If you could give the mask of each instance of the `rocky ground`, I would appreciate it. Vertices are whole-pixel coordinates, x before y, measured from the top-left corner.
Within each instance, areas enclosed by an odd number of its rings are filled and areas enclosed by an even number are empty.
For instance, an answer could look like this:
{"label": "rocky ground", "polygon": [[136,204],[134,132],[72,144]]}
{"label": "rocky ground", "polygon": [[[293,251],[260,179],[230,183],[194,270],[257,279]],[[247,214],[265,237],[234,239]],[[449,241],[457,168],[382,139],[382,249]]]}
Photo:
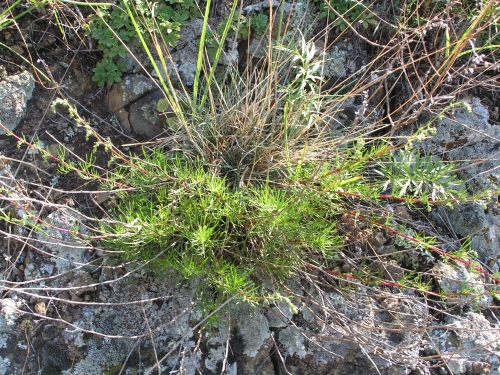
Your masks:
{"label": "rocky ground", "polygon": [[[56,161],[43,159],[33,150],[18,148],[15,137],[0,136],[0,193],[5,200],[1,209],[18,219],[44,218],[37,232],[27,225],[9,226],[2,222],[2,298],[0,302],[0,374],[134,374],[157,373],[202,374],[382,374],[386,375],[463,374],[500,374],[500,303],[485,292],[493,288],[485,276],[462,264],[453,264],[434,254],[399,243],[390,234],[360,226],[366,235],[358,250],[380,258],[369,266],[390,280],[401,280],[402,268],[409,263],[418,264],[435,290],[458,295],[441,306],[438,300],[409,289],[372,287],[355,282],[339,282],[318,273],[290,280],[288,287],[292,297],[266,306],[255,306],[229,299],[209,324],[202,320],[210,310],[196,301],[196,280],[188,282],[174,275],[158,275],[136,264],[116,263],[111,255],[97,252],[75,234],[84,233],[86,220],[108,206],[109,196],[92,193],[97,187],[73,176],[60,173]],[[92,80],[92,69],[99,57],[97,52],[82,48],[81,40],[76,37],[62,44],[56,27],[43,17],[35,24],[33,15],[21,21],[19,30],[7,28],[0,37],[20,55],[31,60],[41,71],[36,71],[10,50],[0,50],[0,122],[8,129],[56,155],[60,144],[81,157],[91,150],[83,129],[78,127],[64,108],[51,112],[51,106],[59,94],[44,82],[40,72],[47,73],[99,133],[119,146],[161,137],[166,123],[155,107],[162,94],[149,66],[141,70],[128,55],[125,59],[128,68],[121,82],[99,89]],[[481,96],[471,91],[462,96],[469,109],[462,107],[435,122],[436,134],[416,147],[459,163],[461,177],[473,192],[499,187],[499,96]],[[418,230],[425,229],[455,251],[461,239],[470,236],[476,266],[490,273],[500,271],[500,210],[497,201],[488,201],[485,208],[474,201],[455,208],[434,208],[426,218],[394,202],[387,207]],[[358,73],[369,58],[366,46],[343,39],[328,47],[325,78],[333,82]],[[179,77],[187,86],[193,81],[201,19],[196,19],[183,29],[175,58]],[[364,104],[351,101],[343,104],[344,112],[336,119],[341,129]],[[261,52],[256,41],[249,41],[249,51],[256,59]],[[377,106],[364,121],[374,121],[381,112]],[[306,279],[314,276],[323,282],[321,289]],[[399,258],[384,258],[400,250],[404,255]],[[25,48],[27,36],[38,48]],[[398,129],[395,134],[403,135],[411,129]],[[350,272],[347,261],[341,271]],[[463,290],[474,289],[469,298]],[[96,164],[107,165],[104,157]]]}

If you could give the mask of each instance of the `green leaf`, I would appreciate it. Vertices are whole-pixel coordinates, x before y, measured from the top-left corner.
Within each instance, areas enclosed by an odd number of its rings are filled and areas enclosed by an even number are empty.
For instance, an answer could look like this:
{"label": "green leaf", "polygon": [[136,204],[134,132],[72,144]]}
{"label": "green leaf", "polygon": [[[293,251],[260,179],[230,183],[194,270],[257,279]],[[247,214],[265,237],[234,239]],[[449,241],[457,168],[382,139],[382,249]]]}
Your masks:
{"label": "green leaf", "polygon": [[120,60],[119,60],[115,62],[115,64],[119,72],[123,72],[122,73],[127,71],[126,64],[126,63]]}
{"label": "green leaf", "polygon": [[265,32],[267,28],[268,22],[268,16],[261,13],[252,18],[251,20],[251,24],[252,26],[258,34],[261,34]]}
{"label": "green leaf", "polygon": [[186,23],[185,21],[189,19],[190,15],[189,10],[179,9],[175,11],[172,16],[172,21],[176,22],[180,24],[184,24]]}
{"label": "green leaf", "polygon": [[112,46],[109,52],[109,57],[113,57],[118,55],[123,58],[126,56],[127,52],[126,48],[122,45],[118,45],[118,46]]}
{"label": "green leaf", "polygon": [[173,47],[176,45],[177,40],[179,40],[180,36],[178,33],[172,32],[165,35],[164,34],[164,39],[166,43]]}
{"label": "green leaf", "polygon": [[158,101],[157,104],[156,109],[157,107],[158,112],[165,112],[169,109],[171,109],[171,107],[167,99],[163,98]]}

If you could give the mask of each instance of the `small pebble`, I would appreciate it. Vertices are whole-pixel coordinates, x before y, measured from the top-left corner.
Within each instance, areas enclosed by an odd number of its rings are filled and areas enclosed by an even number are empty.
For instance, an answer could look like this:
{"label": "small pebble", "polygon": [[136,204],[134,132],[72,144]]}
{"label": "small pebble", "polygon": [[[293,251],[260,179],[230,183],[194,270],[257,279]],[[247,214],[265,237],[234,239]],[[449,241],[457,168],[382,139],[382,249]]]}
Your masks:
{"label": "small pebble", "polygon": [[46,306],[45,302],[38,302],[35,306],[34,308],[36,313],[42,315],[46,316]]}
{"label": "small pebble", "polygon": [[76,302],[83,302],[83,299],[80,297],[76,295],[72,295],[71,297],[71,301]]}
{"label": "small pebble", "polygon": [[58,298],[66,300],[69,300],[70,298],[69,294],[67,292],[63,292],[58,294]]}
{"label": "small pebble", "polygon": [[16,53],[20,55],[22,55],[24,53],[24,49],[21,47],[16,45],[12,45],[14,46],[11,46],[11,49]]}

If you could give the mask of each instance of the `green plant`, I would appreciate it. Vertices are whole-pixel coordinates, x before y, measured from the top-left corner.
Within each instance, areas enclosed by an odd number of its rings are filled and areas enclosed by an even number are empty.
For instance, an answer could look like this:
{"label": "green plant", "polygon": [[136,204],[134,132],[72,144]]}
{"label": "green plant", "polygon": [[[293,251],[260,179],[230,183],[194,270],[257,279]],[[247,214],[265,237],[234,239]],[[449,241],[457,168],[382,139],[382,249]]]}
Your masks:
{"label": "green plant", "polygon": [[[176,131],[163,147],[177,149],[169,153],[159,146],[135,156],[118,156],[114,173],[108,173],[104,182],[106,190],[121,189],[116,198],[118,205],[112,215],[112,221],[101,225],[98,230],[100,242],[105,248],[117,250],[131,260],[147,262],[155,269],[176,269],[184,276],[201,278],[223,295],[236,295],[251,302],[270,298],[263,285],[264,281],[279,285],[298,270],[313,266],[327,269],[338,260],[339,251],[345,244],[345,237],[338,232],[336,221],[347,209],[343,198],[348,193],[376,204],[382,191],[391,187],[393,197],[404,197],[410,202],[414,198],[428,204],[439,199],[446,203],[465,198],[457,180],[451,173],[454,166],[420,156],[401,146],[394,149],[383,138],[372,141],[360,137],[339,139],[328,131],[328,120],[336,110],[337,96],[319,92],[321,62],[316,60],[315,45],[302,39],[287,46],[276,46],[269,57],[271,62],[249,79],[232,69],[225,87],[214,81],[200,86],[202,93],[186,101],[189,109],[176,118]],[[75,170],[83,178],[98,179],[92,156],[77,164],[65,163],[65,170]],[[433,244],[433,238],[408,232],[424,248]],[[176,102],[184,100],[172,91]],[[410,246],[408,241],[401,241],[401,247]],[[58,157],[64,162],[67,158],[62,154]],[[203,101],[204,94],[211,100]]]}
{"label": "green plant", "polygon": [[151,262],[153,267],[174,268],[187,277],[201,275],[208,278],[209,283],[225,293],[238,293],[250,299],[263,297],[258,275],[282,280],[299,266],[304,258],[315,256],[328,261],[336,258],[336,249],[342,242],[335,230],[334,216],[337,206],[307,186],[278,187],[266,182],[261,185],[249,185],[235,189],[227,178],[217,174],[205,164],[197,160],[178,155],[165,156],[163,149],[155,149],[151,154],[146,152],[139,158],[134,158],[133,168],[122,167],[113,179],[123,184],[136,187],[136,192],[122,194],[115,218],[119,222],[100,226],[101,231],[108,234],[103,241],[106,247],[122,251],[131,259],[140,259]]}
{"label": "green plant", "polygon": [[452,172],[457,168],[452,163],[446,164],[439,159],[434,158],[430,155],[421,156],[419,152],[403,151],[400,150],[391,154],[386,162],[380,164],[380,168],[377,172],[386,179],[383,186],[383,190],[391,188],[391,195],[398,197],[412,195],[421,197],[422,195],[426,200],[439,201],[446,201],[455,197],[466,198],[466,192],[462,182]]}
{"label": "green plant", "polygon": [[103,51],[103,59],[96,69],[94,79],[100,87],[107,83],[120,82],[124,70],[124,65],[118,61],[118,57],[125,57],[127,52],[126,43],[132,42],[141,45],[139,36],[146,41],[146,46],[151,47],[150,34],[157,34],[169,47],[174,47],[180,36],[180,28],[191,18],[199,15],[198,8],[194,0],[184,1],[175,1],[157,0],[152,2],[142,1],[134,1],[133,6],[133,12],[128,12],[126,3],[120,1],[110,9],[109,7],[96,7],[96,15],[92,17],[87,27],[87,33],[95,39],[99,50]]}
{"label": "green plant", "polygon": [[244,39],[248,38],[249,32],[253,29],[258,34],[264,33],[267,28],[268,24],[268,17],[260,12],[258,15],[248,17],[238,13],[234,13],[233,16],[228,17],[223,20],[217,29],[217,33],[221,35],[228,24],[229,26],[229,30],[237,36],[237,38]]}
{"label": "green plant", "polygon": [[356,22],[360,22],[364,29],[377,24],[376,16],[368,10],[370,5],[369,3],[354,0],[315,0],[316,2],[320,2],[320,17],[328,17],[334,21],[332,25],[338,27],[340,31],[344,31],[348,25],[354,24]]}
{"label": "green plant", "polygon": [[268,16],[264,14],[260,13],[251,18],[251,25],[255,30],[257,34],[262,34],[266,31],[269,21]]}
{"label": "green plant", "polygon": [[96,65],[96,67],[92,70],[94,73],[92,80],[96,82],[99,86],[103,86],[107,82],[111,84],[115,82],[121,82],[122,73],[126,71],[126,66],[124,62],[120,61],[114,61],[111,56],[104,59]]}
{"label": "green plant", "polygon": [[399,281],[400,285],[413,289],[420,292],[425,292],[430,290],[432,281],[430,278],[428,280],[424,280],[424,276],[415,272],[409,272],[404,275],[403,279]]}

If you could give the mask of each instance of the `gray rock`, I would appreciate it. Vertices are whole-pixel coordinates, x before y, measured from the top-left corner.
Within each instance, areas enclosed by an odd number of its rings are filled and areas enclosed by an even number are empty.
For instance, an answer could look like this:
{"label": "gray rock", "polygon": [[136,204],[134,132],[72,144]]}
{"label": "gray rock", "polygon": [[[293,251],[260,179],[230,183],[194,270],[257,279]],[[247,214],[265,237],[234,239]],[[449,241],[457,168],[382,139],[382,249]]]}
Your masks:
{"label": "gray rock", "polygon": [[456,162],[462,167],[461,176],[467,183],[472,192],[479,192],[487,188],[495,189],[498,184],[499,176],[497,171],[500,164],[500,160],[497,155],[498,151],[498,139],[500,139],[500,126],[490,124],[488,110],[477,97],[467,97],[462,100],[464,106],[456,109],[453,114],[436,120],[433,124],[436,130],[435,136],[414,145],[424,151],[436,155],[446,155],[447,160]]}
{"label": "gray rock", "polygon": [[10,360],[7,358],[2,358],[0,355],[0,374],[7,374],[7,371],[10,366]]}
{"label": "gray rock", "polygon": [[500,324],[496,323],[493,325],[481,314],[470,312],[461,316],[447,315],[443,324],[446,328],[438,329],[434,329],[429,332],[432,344],[439,352],[442,357],[446,362],[449,369],[453,374],[467,374],[471,373],[476,374],[498,374],[500,358]]}
{"label": "gray rock", "polygon": [[0,348],[7,348],[7,342],[9,338],[9,335],[13,332],[17,318],[20,314],[18,312],[18,308],[20,307],[20,303],[10,298],[0,299]]}
{"label": "gray rock", "polygon": [[243,340],[245,346],[243,352],[244,355],[248,357],[256,357],[261,349],[270,345],[270,336],[271,336],[267,319],[262,313],[251,306],[241,303],[236,306],[235,315],[239,334]]}
{"label": "gray rock", "polygon": [[268,322],[269,328],[279,328],[287,326],[291,320],[293,316],[293,312],[290,304],[282,300],[275,303],[276,306],[266,311],[266,315]]}
{"label": "gray rock", "polygon": [[[181,282],[171,275],[166,276],[172,283],[156,283],[153,291],[146,288],[142,283],[137,283],[137,275],[128,279],[115,282],[112,288],[102,288],[95,305],[79,307],[78,319],[72,322],[76,326],[84,329],[93,330],[108,336],[104,338],[85,334],[78,330],[64,330],[64,340],[81,353],[75,362],[70,373],[76,375],[83,373],[91,375],[99,375],[123,364],[128,355],[134,350],[134,343],[141,343],[135,349],[141,358],[141,363],[130,361],[125,366],[126,373],[139,373],[139,368],[146,369],[155,363],[152,344],[154,344],[159,357],[169,351],[172,346],[180,342],[182,346],[162,362],[162,369],[183,368],[183,373],[195,375],[201,363],[201,352],[192,339],[193,332],[189,329],[190,319],[192,286]],[[145,302],[133,304],[129,302],[141,300]],[[142,275],[142,280],[149,280],[148,276]],[[177,355],[181,350],[185,354],[181,357]],[[117,305],[99,305],[100,302]],[[152,299],[164,297],[156,302]],[[151,337],[148,331],[148,325],[151,329]]]}
{"label": "gray rock", "polygon": [[487,215],[489,225],[485,227],[482,233],[473,237],[471,243],[471,248],[477,251],[479,259],[490,267],[494,272],[498,272],[500,269],[500,221],[498,217],[499,216]]}
{"label": "gray rock", "polygon": [[[174,52],[170,52],[164,56],[167,69],[167,72],[163,72],[161,67],[161,63],[157,60],[157,64],[160,69],[160,73],[166,80],[166,74],[168,74],[172,82],[181,82],[185,86],[192,86],[193,84],[197,68],[198,52],[198,43],[202,28],[203,20],[201,19],[193,19],[186,25],[181,28],[179,41],[178,41]],[[157,77],[156,71],[152,70],[150,75]]]}
{"label": "gray rock", "polygon": [[157,109],[157,104],[159,100],[165,98],[164,94],[159,90],[157,90],[148,94],[135,102],[130,107],[129,119],[131,128],[135,133],[142,134],[150,138],[154,138],[163,132],[162,128],[166,123],[165,119],[160,118],[160,115]]}
{"label": "gray rock", "polygon": [[[270,359],[270,353],[273,341],[267,320],[264,314],[249,304],[244,302],[239,302],[231,304],[231,309],[222,316],[218,324],[219,328],[217,334],[212,334],[207,341],[209,348],[208,354],[204,362],[207,370],[214,374],[220,374],[221,365],[225,360],[226,372],[227,375],[236,373],[241,374],[256,374],[271,375],[275,374],[272,362]],[[232,362],[228,360],[228,356],[235,357],[236,361]],[[230,353],[227,352],[229,343]],[[232,323],[228,328],[228,322]]]}
{"label": "gray rock", "polygon": [[446,293],[469,293],[471,296],[462,296],[449,300],[450,303],[462,304],[466,302],[473,303],[477,302],[482,306],[487,306],[492,305],[493,301],[491,296],[484,294],[486,290],[485,284],[482,275],[477,273],[470,273],[463,264],[452,265],[439,262],[432,268],[432,274],[434,274],[434,279],[438,284],[442,291]]}
{"label": "gray rock", "polygon": [[186,86],[192,86],[194,82],[195,78],[196,70],[197,70],[195,61],[189,61],[180,65],[179,65],[178,69],[181,80]]}
{"label": "gray rock", "polygon": [[128,75],[124,76],[121,82],[113,84],[108,94],[108,104],[112,112],[116,112],[134,102],[140,98],[158,89],[157,83],[149,77],[137,74],[138,75]]}
{"label": "gray rock", "polygon": [[[307,322],[307,327],[302,324],[287,327],[279,332],[277,345],[281,349],[287,370],[292,374],[330,374],[334,375],[375,373],[404,375],[417,364],[413,357],[418,355],[418,345],[421,339],[417,323],[427,314],[425,307],[404,294],[393,294],[391,298],[387,298],[378,302],[362,287],[360,291],[349,290],[345,294],[333,293],[319,293],[313,288],[307,298],[311,298],[310,302],[300,308],[300,313]],[[397,362],[403,364],[399,366],[393,364],[397,357],[383,358],[385,349],[398,356]],[[397,328],[405,328],[398,332],[390,332]],[[376,346],[378,354],[372,352]]]}
{"label": "gray rock", "polygon": [[[164,81],[168,77],[171,81],[175,83],[179,83],[180,81],[178,73],[176,73],[177,69],[177,64],[173,63],[169,60],[165,60],[165,65],[166,71],[163,67],[162,64],[159,60],[155,60],[155,64],[156,64],[163,79]],[[158,74],[154,68],[151,72],[151,76],[155,78],[158,78]]]}
{"label": "gray rock", "polygon": [[31,272],[27,275],[25,273],[26,279],[35,279],[40,278],[41,273],[52,275],[58,275],[71,269],[86,264],[84,256],[87,248],[87,244],[75,235],[81,233],[85,233],[85,229],[80,225],[83,219],[76,213],[68,209],[60,209],[51,213],[46,219],[49,225],[44,228],[38,234],[39,245],[43,250],[52,255],[49,262],[39,264],[37,268],[29,267]]}
{"label": "gray rock", "polygon": [[468,236],[472,234],[476,234],[484,228],[488,226],[488,223],[486,215],[482,206],[474,202],[471,202],[458,206],[448,212],[451,225],[452,225],[455,232],[464,237]]}
{"label": "gray rock", "polygon": [[307,338],[303,333],[298,330],[291,327],[287,327],[279,332],[279,341],[282,345],[286,356],[292,356],[296,355],[300,358],[304,358],[308,353],[306,349],[305,342]]}
{"label": "gray rock", "polygon": [[[34,77],[28,72],[26,71],[14,76],[10,76],[0,81],[0,123],[10,131],[14,130],[18,125],[25,113],[27,102],[31,98],[35,85]],[[5,134],[5,130],[0,128],[0,134]]]}
{"label": "gray rock", "polygon": [[[488,189],[497,190],[500,184],[500,176],[498,172],[500,165],[500,160],[498,156],[498,139],[500,139],[500,126],[489,123],[489,115],[488,108],[483,105],[478,97],[466,97],[462,100],[463,106],[456,108],[454,112],[436,120],[433,124],[436,131],[434,136],[415,144],[415,146],[426,152],[436,155],[446,155],[447,161],[455,161],[460,168],[459,177],[465,181],[470,193],[479,193]],[[480,260],[489,265],[495,272],[500,270],[500,242],[498,238],[500,226],[500,218],[492,208],[496,205],[491,203],[487,212],[479,205],[474,203],[469,203],[448,211],[450,219],[446,224],[451,225],[456,233],[462,236],[472,235],[472,249],[478,252]],[[434,215],[438,222],[443,222],[438,218]]]}
{"label": "gray rock", "polygon": [[277,0],[273,0],[271,4],[269,1],[264,1],[254,4],[249,5],[244,8],[243,9],[243,13],[245,14],[257,12],[261,11],[262,9],[277,8],[281,6],[283,4],[285,13],[289,13],[293,6],[289,3],[284,3]]}
{"label": "gray rock", "polygon": [[138,73],[143,70],[144,66],[141,62],[148,62],[148,57],[145,52],[143,52],[140,48],[133,45],[133,43],[129,43],[128,48],[130,49],[130,53],[128,50],[125,57],[118,60],[122,61],[125,65],[126,71],[129,73]]}
{"label": "gray rock", "polygon": [[356,61],[360,60],[353,57],[358,53],[350,42],[338,42],[323,53],[322,57],[324,60],[324,64],[322,74],[325,78],[343,78],[359,70],[360,67],[356,65]]}
{"label": "gray rock", "polygon": [[77,269],[64,275],[64,277],[58,282],[65,286],[71,294],[75,296],[79,296],[87,292],[92,292],[96,289],[89,285],[95,284],[95,280],[91,277],[89,273],[81,269]]}

